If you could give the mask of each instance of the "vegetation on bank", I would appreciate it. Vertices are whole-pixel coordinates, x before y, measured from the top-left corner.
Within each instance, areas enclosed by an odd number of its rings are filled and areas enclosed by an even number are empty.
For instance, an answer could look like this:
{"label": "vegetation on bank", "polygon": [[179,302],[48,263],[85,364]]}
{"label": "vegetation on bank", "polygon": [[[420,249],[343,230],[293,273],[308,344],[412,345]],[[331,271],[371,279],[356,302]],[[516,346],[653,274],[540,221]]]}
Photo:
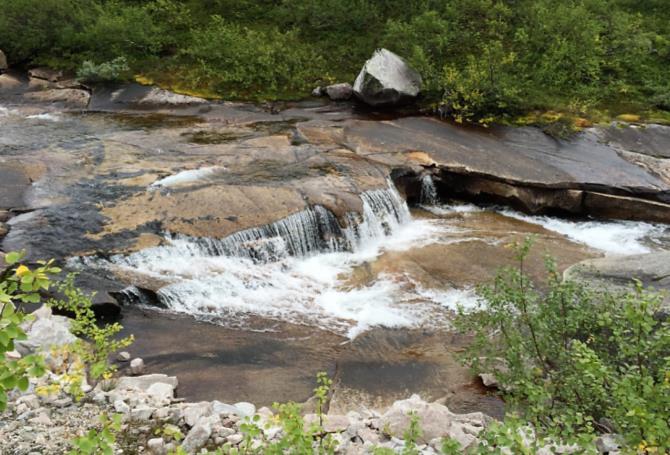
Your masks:
{"label": "vegetation on bank", "polygon": [[670,11],[665,0],[209,0],[0,0],[0,45],[13,65],[46,65],[79,73],[89,80],[141,77],[178,90],[226,98],[273,99],[305,96],[315,85],[337,81],[351,81],[375,48],[384,46],[409,60],[425,77],[425,104],[443,103],[443,113],[461,120],[512,119],[531,111],[553,109],[580,116],[616,115],[629,112],[642,113],[646,118],[663,117],[670,108],[670,78],[666,77],[670,61]]}
{"label": "vegetation on bank", "polygon": [[[539,288],[524,273],[524,262],[532,242],[527,240],[516,247],[517,267],[502,269],[490,284],[480,288],[481,301],[475,310],[460,313],[456,321],[457,330],[475,337],[462,359],[476,370],[495,375],[507,404],[508,414],[503,422],[495,422],[478,435],[479,441],[465,452],[473,454],[506,453],[531,453],[553,444],[571,444],[580,453],[595,453],[594,441],[599,433],[616,433],[621,435],[625,453],[658,454],[670,452],[670,324],[661,306],[661,296],[645,290],[639,285],[626,292],[614,294],[562,279],[551,260],[547,260],[548,278]],[[56,285],[52,279],[61,271],[51,262],[40,262],[33,269],[19,264],[20,254],[8,253],[4,260],[11,266],[0,278],[0,412],[6,407],[8,394],[14,389],[27,390],[30,378],[42,376],[46,370],[43,355],[38,352],[18,359],[10,355],[17,341],[26,339],[24,325],[31,318],[22,312],[19,304],[46,302],[50,307],[67,311],[74,317],[71,329],[80,338],[74,343],[49,352],[50,357],[62,355],[78,361],[81,367],[62,375],[53,386],[79,400],[85,397],[83,385],[110,378],[115,369],[108,360],[113,352],[131,343],[133,338],[118,339],[119,324],[112,324],[102,327],[95,323],[90,298],[74,287],[71,275]],[[272,424],[282,427],[281,439],[265,440],[261,421],[257,415],[240,426],[244,438],[239,446],[224,445],[210,454],[254,453],[332,454],[337,442],[323,430],[325,409],[333,382],[322,372],[318,377],[315,398],[317,420],[311,425],[305,425],[298,403],[275,404],[276,414]],[[102,415],[100,428],[91,430],[72,441],[72,455],[113,453],[121,425],[120,416]],[[404,436],[403,454],[419,454],[417,441],[421,436],[420,422],[415,414]],[[441,451],[446,454],[464,453],[457,441],[446,438]],[[178,443],[184,436],[172,425],[160,433]],[[62,298],[44,298],[44,292],[55,286]],[[394,453],[380,447],[374,454]]]}

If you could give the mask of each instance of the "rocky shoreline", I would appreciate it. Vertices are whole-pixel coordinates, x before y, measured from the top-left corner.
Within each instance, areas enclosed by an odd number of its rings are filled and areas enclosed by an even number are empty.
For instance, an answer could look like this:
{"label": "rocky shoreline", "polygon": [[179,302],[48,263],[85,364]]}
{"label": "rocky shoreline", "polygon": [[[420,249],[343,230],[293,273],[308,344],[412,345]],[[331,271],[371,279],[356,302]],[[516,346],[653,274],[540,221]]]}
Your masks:
{"label": "rocky shoreline", "polygon": [[[73,340],[67,318],[53,315],[48,307],[43,307],[34,313],[35,319],[27,328],[28,339],[18,343],[18,351],[9,354],[18,359],[22,353],[40,352],[46,357],[47,374],[40,379],[31,379],[29,388],[24,392],[12,391],[7,408],[0,416],[0,448],[3,454],[13,455],[60,454],[69,450],[74,439],[99,426],[99,417],[104,414],[120,414],[122,425],[116,439],[116,453],[144,453],[162,455],[174,452],[178,447],[190,454],[224,446],[230,449],[249,442],[252,448],[281,439],[284,431],[275,413],[268,407],[259,408],[248,402],[229,404],[215,400],[190,403],[176,397],[178,378],[162,374],[145,374],[142,359],[130,359],[128,352],[119,353],[116,360],[121,365],[129,362],[132,375],[110,378],[101,381],[93,387],[84,382],[82,386],[83,398],[77,401],[61,387],[52,388],[52,384],[62,384],[76,367],[75,361],[55,354],[54,348],[65,346]],[[397,401],[386,409],[324,414],[323,430],[337,442],[337,453],[354,455],[371,453],[378,447],[400,452],[405,445],[403,438],[415,417],[421,430],[415,442],[420,453],[429,455],[441,453],[443,438],[449,438],[458,443],[462,451],[479,443],[478,436],[494,419],[481,412],[462,414],[453,413],[441,402],[426,402],[416,394],[407,399]],[[308,426],[318,421],[314,398],[301,405],[304,425]],[[608,435],[598,439],[597,446],[601,453],[618,454],[615,438]],[[577,453],[578,448],[555,444],[541,448],[540,453]],[[249,441],[245,440],[246,426],[252,423],[261,430]],[[529,445],[533,438],[527,435]]]}

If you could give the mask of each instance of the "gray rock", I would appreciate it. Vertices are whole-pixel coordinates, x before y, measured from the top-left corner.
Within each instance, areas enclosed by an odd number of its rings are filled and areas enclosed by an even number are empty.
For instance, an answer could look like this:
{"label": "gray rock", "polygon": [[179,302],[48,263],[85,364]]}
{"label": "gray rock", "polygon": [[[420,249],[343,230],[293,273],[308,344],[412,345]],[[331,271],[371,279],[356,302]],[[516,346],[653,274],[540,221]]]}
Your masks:
{"label": "gray rock", "polygon": [[340,83],[336,84],[330,85],[325,88],[325,92],[330,99],[336,101],[341,101],[350,99],[353,95],[353,89],[350,83]]}
{"label": "gray rock", "polygon": [[178,385],[178,381],[176,377],[163,374],[150,374],[141,376],[133,377],[126,376],[119,378],[116,384],[116,389],[123,390],[137,390],[145,392],[155,383],[165,383],[171,385],[175,390]]}
{"label": "gray rock", "polygon": [[144,372],[145,367],[143,359],[139,358],[136,358],[130,361],[130,370],[132,375],[142,375]]}
{"label": "gray rock", "polygon": [[211,434],[211,426],[209,422],[205,421],[197,424],[190,430],[182,444],[182,448],[188,453],[194,453],[206,444]]}
{"label": "gray rock", "polygon": [[223,403],[217,400],[211,401],[212,411],[213,414],[224,414],[226,415],[233,414],[237,415],[239,413],[239,409],[234,406],[229,404]]}
{"label": "gray rock", "polygon": [[67,88],[65,89],[48,89],[28,92],[23,95],[26,100],[41,103],[46,103],[57,104],[67,108],[80,109],[84,109],[88,106],[91,95],[87,90]]}
{"label": "gray rock", "polygon": [[235,408],[239,411],[236,413],[242,417],[251,417],[255,414],[256,410],[256,408],[252,403],[244,402],[239,402],[234,404]]}
{"label": "gray rock", "polygon": [[145,422],[150,420],[152,415],[155,410],[155,408],[145,405],[139,405],[132,409],[130,413],[131,420],[139,422]]}
{"label": "gray rock", "polygon": [[147,446],[148,452],[152,455],[165,455],[167,452],[163,438],[152,438],[147,441]]}
{"label": "gray rock", "polygon": [[126,351],[121,351],[123,352],[119,352],[117,356],[117,361],[122,362],[128,362],[131,358],[131,357],[130,353]]}
{"label": "gray rock", "polygon": [[231,435],[226,438],[227,442],[231,444],[232,445],[238,445],[243,440],[243,436],[240,434],[235,434]]}
{"label": "gray rock", "polygon": [[348,416],[344,415],[332,415],[330,414],[325,416],[323,425],[324,429],[327,433],[334,433],[346,431],[349,426],[351,422]]}
{"label": "gray rock", "polygon": [[15,342],[15,349],[23,356],[39,351],[45,351],[55,346],[61,346],[75,342],[77,339],[70,331],[70,321],[67,317],[51,315],[51,311],[48,307],[44,306],[32,314],[37,317],[26,330],[27,339]]}
{"label": "gray rock", "polygon": [[485,387],[489,387],[496,388],[500,385],[499,384],[494,374],[486,373],[480,373],[479,376],[483,383]]}
{"label": "gray rock", "polygon": [[416,98],[421,90],[422,82],[421,75],[415,70],[403,59],[397,55],[385,49],[377,49],[370,60],[366,62],[356,79],[353,88],[354,94],[365,103],[373,106],[386,105],[395,105],[410,101]]}
{"label": "gray rock", "polygon": [[202,104],[207,102],[207,100],[198,97],[183,95],[158,88],[153,88],[141,98],[137,102],[138,105],[167,105],[171,106],[188,105]]}
{"label": "gray rock", "polygon": [[163,383],[155,383],[150,386],[146,391],[149,396],[155,401],[160,402],[168,402],[174,398],[174,389],[171,384]]}
{"label": "gray rock", "polygon": [[74,403],[73,402],[72,398],[68,397],[64,397],[64,398],[54,400],[52,403],[55,407],[62,408],[70,406]]}
{"label": "gray rock", "polygon": [[311,93],[311,95],[314,97],[320,97],[324,96],[324,88],[320,86],[317,86]]}
{"label": "gray rock", "polygon": [[564,277],[567,279],[591,283],[596,287],[609,289],[614,292],[630,289],[636,279],[640,280],[643,285],[652,287],[657,290],[665,292],[663,303],[664,312],[670,311],[670,252],[665,251],[621,257],[615,256],[592,259],[583,261],[568,268],[564,273]]}
{"label": "gray rock", "polygon": [[124,401],[120,400],[116,400],[113,404],[114,408],[116,412],[124,414],[128,414],[130,411],[130,407]]}
{"label": "gray rock", "polygon": [[603,434],[596,439],[596,447],[600,454],[606,454],[620,451],[621,445],[621,439],[619,435],[615,434]]}
{"label": "gray rock", "polygon": [[0,51],[0,74],[7,70],[8,68],[8,64],[7,59],[3,51],[1,49]]}
{"label": "gray rock", "polygon": [[44,412],[41,412],[38,416],[30,419],[29,421],[33,424],[41,425],[44,426],[48,426],[52,425],[52,422],[48,415]]}
{"label": "gray rock", "polygon": [[28,408],[33,409],[37,409],[40,405],[39,400],[37,396],[33,394],[27,394],[29,395],[24,395],[18,398],[16,401],[17,404],[23,404],[27,405]]}
{"label": "gray rock", "polygon": [[190,404],[185,407],[182,412],[182,416],[185,422],[188,426],[193,427],[204,417],[208,417],[212,415],[213,409],[211,403],[202,401],[202,402]]}
{"label": "gray rock", "polygon": [[55,70],[45,67],[32,68],[34,69],[29,70],[28,74],[31,78],[45,80],[51,82],[56,82],[61,79],[63,75],[62,71]]}

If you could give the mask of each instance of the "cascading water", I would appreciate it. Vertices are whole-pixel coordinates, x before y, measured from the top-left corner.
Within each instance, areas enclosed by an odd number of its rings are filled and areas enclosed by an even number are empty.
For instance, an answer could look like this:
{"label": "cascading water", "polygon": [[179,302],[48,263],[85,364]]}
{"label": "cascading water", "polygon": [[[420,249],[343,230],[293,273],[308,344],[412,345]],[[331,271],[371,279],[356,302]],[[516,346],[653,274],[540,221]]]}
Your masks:
{"label": "cascading water", "polygon": [[[427,311],[425,306],[418,305],[405,295],[395,277],[380,276],[371,283],[357,286],[349,285],[342,278],[359,265],[378,257],[383,251],[408,249],[435,241],[436,226],[425,220],[413,220],[407,204],[390,183],[389,188],[362,192],[363,214],[348,214],[343,227],[331,212],[324,207],[316,206],[268,225],[241,231],[223,239],[193,238],[182,236],[168,236],[168,245],[148,249],[126,256],[114,256],[106,267],[117,267],[166,283],[156,293],[161,305],[172,311],[181,312],[224,324],[254,317],[315,326],[354,336],[370,326],[400,327],[414,325]],[[128,292],[125,297],[132,297],[134,293]]]}
{"label": "cascading water", "polygon": [[433,206],[438,205],[439,201],[436,188],[431,174],[424,174],[421,179],[421,183],[420,204],[422,205]]}

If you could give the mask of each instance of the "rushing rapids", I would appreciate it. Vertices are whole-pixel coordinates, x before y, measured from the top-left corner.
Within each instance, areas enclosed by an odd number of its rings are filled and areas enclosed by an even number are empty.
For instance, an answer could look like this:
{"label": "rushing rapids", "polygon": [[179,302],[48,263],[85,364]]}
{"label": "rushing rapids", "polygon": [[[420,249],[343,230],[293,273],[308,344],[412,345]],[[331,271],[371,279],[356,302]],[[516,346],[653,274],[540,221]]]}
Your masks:
{"label": "rushing rapids", "polygon": [[[427,243],[439,241],[440,227],[426,220],[414,220],[406,203],[389,182],[389,188],[368,191],[361,194],[363,213],[346,215],[345,226],[341,226],[335,216],[324,207],[316,206],[265,226],[244,230],[222,239],[167,236],[168,245],[148,249],[126,256],[118,255],[102,265],[149,277],[169,284],[158,289],[156,295],[162,307],[224,324],[235,323],[254,315],[285,322],[309,324],[353,336],[371,326],[399,327],[419,324],[431,310],[429,306],[448,302],[451,307],[456,299],[448,297],[450,293],[424,289],[397,277],[385,277],[363,286],[349,286],[342,277],[354,268],[388,250],[401,250]],[[147,296],[132,286],[125,291],[125,300],[148,304]]]}

